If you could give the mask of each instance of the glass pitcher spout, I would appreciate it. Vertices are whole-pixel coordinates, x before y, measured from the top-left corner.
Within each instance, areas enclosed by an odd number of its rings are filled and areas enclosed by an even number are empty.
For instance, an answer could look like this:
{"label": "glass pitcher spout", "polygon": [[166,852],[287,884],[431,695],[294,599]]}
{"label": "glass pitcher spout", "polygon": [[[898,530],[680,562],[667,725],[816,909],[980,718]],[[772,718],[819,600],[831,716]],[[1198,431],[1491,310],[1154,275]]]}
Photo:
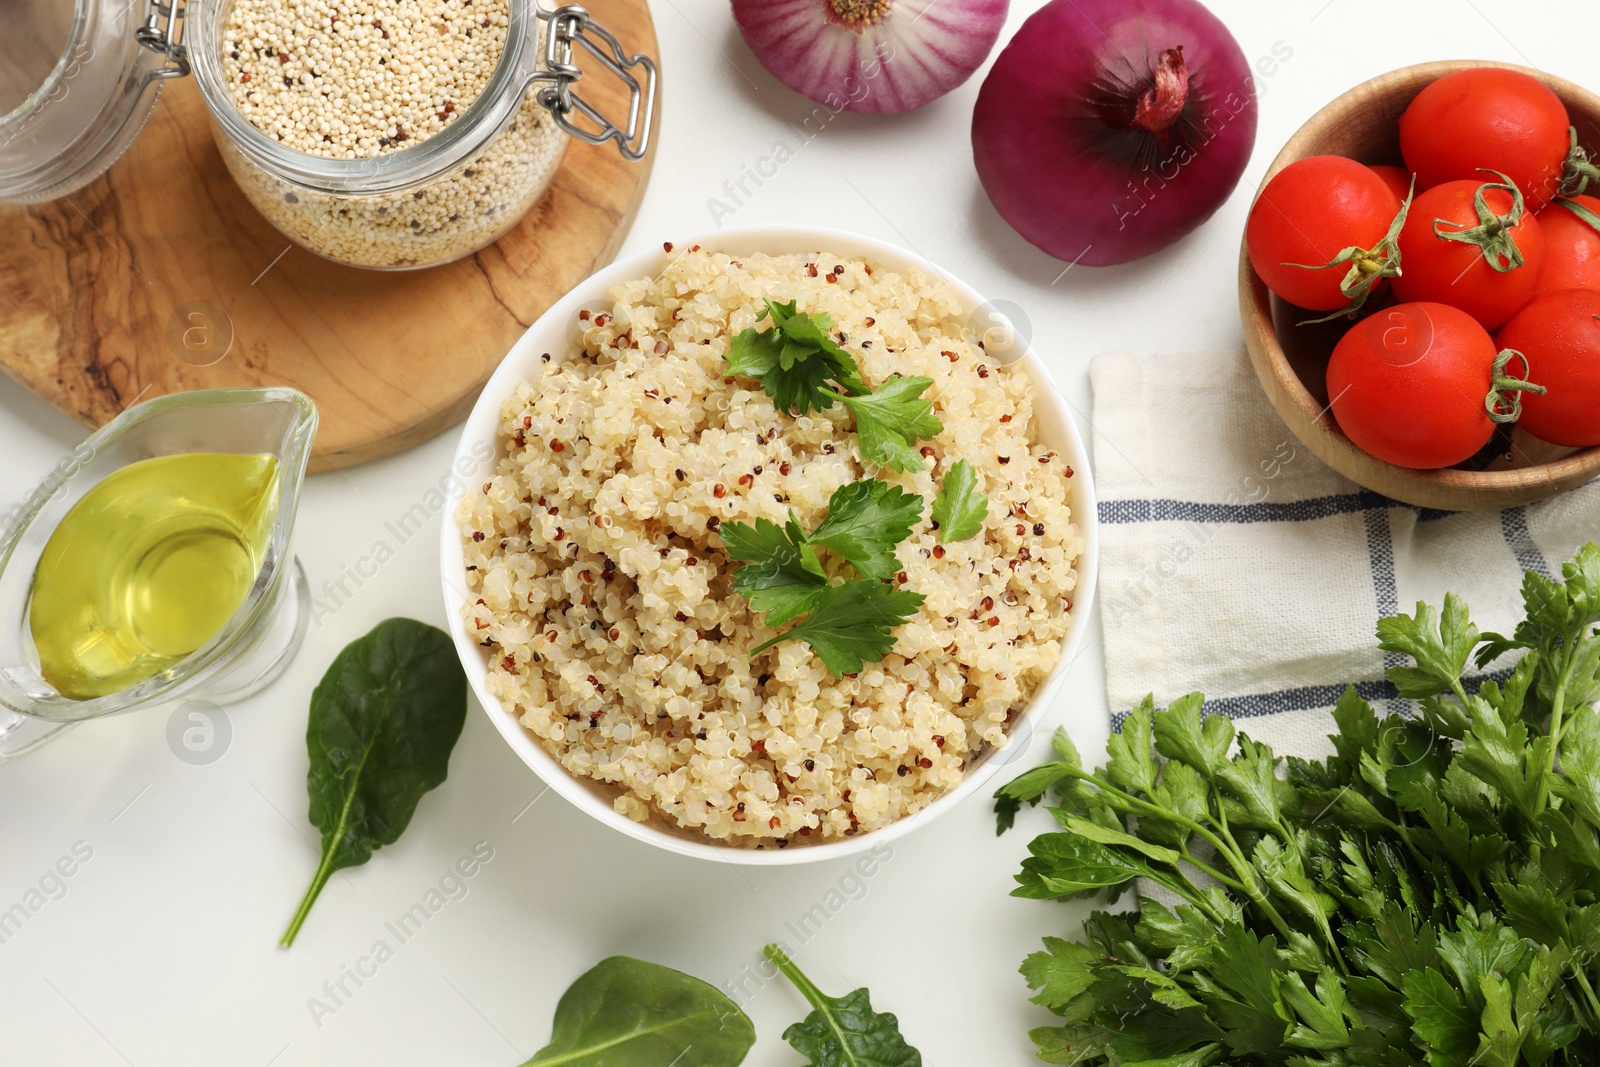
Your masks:
{"label": "glass pitcher spout", "polygon": [[286,387],[197,391],[156,398],[130,408],[63,457],[22,503],[0,518],[0,763],[35,748],[65,724],[188,698],[227,702],[256,692],[280,674],[303,639],[309,615],[309,585],[289,545],[317,422],[316,409],[307,396]]}

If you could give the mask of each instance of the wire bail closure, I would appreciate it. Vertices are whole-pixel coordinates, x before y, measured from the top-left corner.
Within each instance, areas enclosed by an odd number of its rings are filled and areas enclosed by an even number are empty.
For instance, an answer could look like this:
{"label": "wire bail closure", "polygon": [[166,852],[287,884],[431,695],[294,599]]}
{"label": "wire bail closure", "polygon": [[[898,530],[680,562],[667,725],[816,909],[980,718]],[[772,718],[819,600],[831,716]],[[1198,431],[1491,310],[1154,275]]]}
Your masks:
{"label": "wire bail closure", "polygon": [[[642,160],[649,150],[653,117],[658,93],[658,72],[655,62],[645,54],[627,55],[616,36],[595,22],[582,5],[570,4],[548,11],[536,5],[537,17],[548,22],[542,69],[534,79],[544,84],[536,97],[566,133],[590,145],[600,145],[613,140],[622,156],[634,162]],[[630,98],[626,125],[619,127],[574,91],[574,86],[584,77],[582,70],[574,63],[575,45],[579,46],[628,87]],[[572,118],[574,111],[582,115],[594,128],[576,123]],[[643,69],[643,85],[634,72]]]}
{"label": "wire bail closure", "polygon": [[165,3],[160,0],[151,0],[144,23],[135,30],[136,42],[149,50],[166,57],[168,64],[150,71],[145,75],[148,80],[184,77],[190,73],[190,65],[182,39],[185,0],[171,0]]}

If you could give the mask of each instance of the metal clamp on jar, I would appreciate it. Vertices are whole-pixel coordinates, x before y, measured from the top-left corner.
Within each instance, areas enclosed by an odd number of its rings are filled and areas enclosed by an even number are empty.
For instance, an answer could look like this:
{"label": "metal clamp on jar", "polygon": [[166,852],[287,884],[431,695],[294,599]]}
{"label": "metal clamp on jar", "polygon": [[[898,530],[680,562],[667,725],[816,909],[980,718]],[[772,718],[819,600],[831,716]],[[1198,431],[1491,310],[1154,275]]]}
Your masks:
{"label": "metal clamp on jar", "polygon": [[[31,202],[65,196],[103,173],[132,142],[154,106],[164,79],[193,75],[211,116],[214,138],[233,177],[259,211],[295,243],[335,261],[373,269],[412,269],[436,265],[476,252],[512,227],[546,192],[571,136],[594,146],[612,142],[624,157],[635,162],[647,155],[658,90],[657,66],[651,57],[626,52],[617,38],[576,4],[546,10],[535,0],[508,0],[504,49],[480,94],[436,133],[409,146],[354,158],[325,156],[289,147],[241,114],[224,71],[224,43],[234,0],[150,1],[137,26],[124,0],[23,0],[25,29],[0,49],[0,129],[0,200]],[[589,60],[625,85],[630,102],[625,119],[616,122],[580,95],[581,61]]]}

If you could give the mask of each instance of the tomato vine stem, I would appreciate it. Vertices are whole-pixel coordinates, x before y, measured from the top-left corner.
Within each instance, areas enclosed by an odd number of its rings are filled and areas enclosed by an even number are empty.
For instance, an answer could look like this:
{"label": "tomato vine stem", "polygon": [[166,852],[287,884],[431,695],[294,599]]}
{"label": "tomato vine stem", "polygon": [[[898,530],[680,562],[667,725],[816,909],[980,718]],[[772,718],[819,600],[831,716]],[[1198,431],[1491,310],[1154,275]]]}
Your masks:
{"label": "tomato vine stem", "polygon": [[1546,394],[1546,388],[1529,381],[1511,376],[1507,371],[1507,366],[1513,358],[1522,360],[1523,375],[1531,375],[1531,367],[1526,356],[1519,351],[1507,348],[1498,353],[1492,366],[1492,378],[1491,387],[1485,399],[1485,407],[1490,419],[1497,424],[1513,423],[1520,418],[1522,411],[1522,393]]}
{"label": "tomato vine stem", "polygon": [[1348,264],[1349,268],[1340,285],[1340,291],[1350,302],[1347,306],[1322,317],[1301,321],[1298,326],[1326,322],[1341,317],[1355,317],[1382,279],[1398,276],[1403,272],[1398,237],[1407,219],[1415,194],[1415,179],[1413,175],[1411,187],[1384,237],[1368,250],[1355,245],[1344,249],[1330,261],[1322,265],[1300,264],[1284,264],[1295,268],[1315,270],[1327,269]]}
{"label": "tomato vine stem", "polygon": [[1579,144],[1576,127],[1569,127],[1569,152],[1564,162],[1562,176],[1556,190],[1558,196],[1570,197],[1583,194],[1591,182],[1600,181],[1600,169],[1590,160],[1588,152]]}
{"label": "tomato vine stem", "polygon": [[[1434,218],[1433,232],[1439,239],[1477,246],[1485,260],[1494,271],[1505,273],[1524,265],[1524,256],[1509,231],[1521,223],[1526,213],[1525,199],[1516,184],[1504,173],[1484,168],[1485,172],[1493,174],[1501,181],[1481,184],[1474,194],[1473,205],[1478,221],[1477,226],[1448,230],[1441,227],[1462,225],[1445,219]],[[1487,205],[1486,192],[1491,189],[1502,189],[1512,196],[1512,208],[1504,215],[1498,215]]]}

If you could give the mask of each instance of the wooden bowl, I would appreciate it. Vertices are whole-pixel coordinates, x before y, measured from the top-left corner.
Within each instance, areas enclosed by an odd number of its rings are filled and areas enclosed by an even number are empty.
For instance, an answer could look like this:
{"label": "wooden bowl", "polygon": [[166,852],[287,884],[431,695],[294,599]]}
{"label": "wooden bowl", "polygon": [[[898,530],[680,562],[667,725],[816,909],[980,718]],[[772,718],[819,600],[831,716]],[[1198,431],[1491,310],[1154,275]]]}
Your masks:
{"label": "wooden bowl", "polygon": [[[1443,510],[1489,510],[1517,506],[1552,496],[1600,476],[1600,446],[1577,450],[1549,445],[1515,429],[1500,445],[1498,456],[1483,469],[1410,470],[1378,460],[1360,449],[1342,433],[1329,410],[1325,374],[1327,358],[1346,326],[1342,321],[1318,326],[1294,325],[1317,314],[1292,307],[1271,293],[1253,270],[1241,241],[1239,288],[1241,321],[1252,364],[1276,412],[1314,455],[1354,482],[1401,502]],[[1600,149],[1600,96],[1563,79],[1524,67],[1484,61],[1443,61],[1410,66],[1377,77],[1346,92],[1313,116],[1287,143],[1268,169],[1262,187],[1287,165],[1305,157],[1325,154],[1344,155],[1366,163],[1400,163],[1398,118],[1422,88],[1443,75],[1468,68],[1490,66],[1519,70],[1545,82],[1566,105],[1582,145]]]}

